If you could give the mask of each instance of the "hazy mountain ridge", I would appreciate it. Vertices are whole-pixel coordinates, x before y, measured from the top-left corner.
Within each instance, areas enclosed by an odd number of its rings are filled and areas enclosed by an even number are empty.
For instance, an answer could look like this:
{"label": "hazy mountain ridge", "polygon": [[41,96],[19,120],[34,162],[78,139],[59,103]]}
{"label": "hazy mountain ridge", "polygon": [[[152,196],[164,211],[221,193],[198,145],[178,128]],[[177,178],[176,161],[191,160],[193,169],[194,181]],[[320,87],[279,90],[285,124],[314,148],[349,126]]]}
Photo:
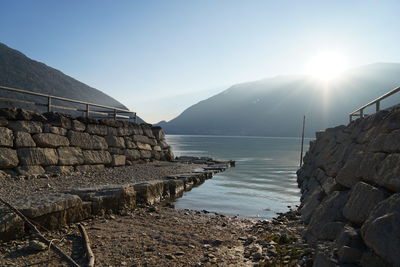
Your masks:
{"label": "hazy mountain ridge", "polygon": [[[123,104],[97,89],[91,87],[65,74],[58,70],[48,66],[43,63],[33,60],[29,58],[20,52],[9,47],[4,44],[0,43],[0,85],[3,86],[17,88],[37,92],[84,101],[110,106],[127,109]],[[15,93],[0,91],[0,97],[16,97]],[[20,99],[31,100],[32,97],[24,95],[18,94],[16,98]],[[0,105],[5,105],[5,102],[0,102]],[[36,97],[35,100],[44,100]]]}
{"label": "hazy mountain ridge", "polygon": [[[392,63],[377,63],[349,70],[343,73],[341,80],[330,85],[330,90],[323,90],[321,83],[306,76],[283,76],[235,85],[220,93],[191,106],[171,121],[158,123],[170,134],[195,134],[228,135],[270,136],[299,136],[303,113],[307,116],[306,131],[307,136],[313,136],[315,131],[342,124],[348,124],[348,114],[357,108],[367,103],[385,93],[391,89],[400,85],[400,64]],[[381,104],[383,108],[399,101],[400,97],[395,95]]]}

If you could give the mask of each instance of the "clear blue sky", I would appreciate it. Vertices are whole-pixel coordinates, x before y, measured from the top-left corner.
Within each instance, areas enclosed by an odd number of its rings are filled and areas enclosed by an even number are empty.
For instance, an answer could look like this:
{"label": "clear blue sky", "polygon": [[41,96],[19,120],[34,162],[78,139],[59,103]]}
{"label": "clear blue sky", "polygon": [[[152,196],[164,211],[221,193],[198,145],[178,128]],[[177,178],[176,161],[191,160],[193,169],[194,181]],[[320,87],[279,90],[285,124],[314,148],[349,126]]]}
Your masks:
{"label": "clear blue sky", "polygon": [[136,1],[67,0],[63,1],[46,0],[0,0],[0,41],[85,83],[101,90],[116,98],[150,122],[173,118],[189,106],[233,84],[283,74],[304,74],[306,62],[319,50],[333,49],[342,51],[348,59],[349,67],[378,62],[400,62],[400,1],[304,1],[210,0],[154,1],[150,0]]}

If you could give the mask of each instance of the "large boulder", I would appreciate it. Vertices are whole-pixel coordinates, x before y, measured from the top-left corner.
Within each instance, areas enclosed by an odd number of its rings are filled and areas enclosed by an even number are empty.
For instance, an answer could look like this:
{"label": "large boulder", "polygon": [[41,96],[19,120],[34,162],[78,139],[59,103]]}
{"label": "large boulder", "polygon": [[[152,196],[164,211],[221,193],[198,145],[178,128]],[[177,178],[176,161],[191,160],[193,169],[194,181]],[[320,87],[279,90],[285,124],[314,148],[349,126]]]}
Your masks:
{"label": "large boulder", "polygon": [[14,150],[10,148],[6,148],[0,147],[0,168],[13,168],[17,166],[19,162],[16,150]]}
{"label": "large boulder", "polygon": [[126,163],[126,156],[122,155],[112,155],[112,160],[110,165],[114,167],[117,166],[124,166]]}
{"label": "large boulder", "polygon": [[338,173],[336,177],[336,181],[340,184],[346,187],[350,188],[359,181],[360,181],[360,177],[356,176],[357,173],[363,158],[363,154],[356,154],[356,155],[348,160],[343,167]]}
{"label": "large boulder", "polygon": [[10,130],[4,127],[0,127],[0,146],[7,147],[13,147],[13,138],[14,140],[13,132]]}
{"label": "large boulder", "polygon": [[344,207],[348,199],[349,191],[336,191],[324,199],[314,212],[311,218],[309,225],[305,234],[307,241],[311,243],[315,242],[321,234],[323,227],[328,223],[336,221],[346,221],[342,213]]}
{"label": "large boulder", "polygon": [[363,225],[361,229],[362,236],[365,243],[369,247],[378,255],[394,266],[400,266],[400,213],[400,193],[396,193],[380,203],[373,209],[368,218]]}
{"label": "large boulder", "polygon": [[370,185],[363,182],[358,182],[353,188],[350,195],[349,199],[346,204],[343,210],[343,215],[350,221],[356,224],[361,225],[367,218],[372,209],[380,202],[387,198],[389,195],[386,191],[382,190]]}
{"label": "large boulder", "polygon": [[69,139],[64,136],[56,134],[50,133],[39,133],[41,134],[37,134],[33,135],[33,138],[37,146],[42,147],[47,147],[56,148],[62,146],[69,146]]}
{"label": "large boulder", "polygon": [[151,151],[152,149],[150,145],[149,144],[139,143],[141,142],[136,142],[137,148],[141,150],[147,150]]}
{"label": "large boulder", "polygon": [[22,165],[41,165],[43,166],[56,165],[58,161],[58,155],[55,149],[49,148],[20,148],[16,150],[18,155],[19,160]]}
{"label": "large boulder", "polygon": [[400,153],[395,153],[397,154],[390,154],[385,158],[381,164],[380,169],[375,179],[374,179],[379,185],[384,187],[392,191],[396,192],[400,192]]}

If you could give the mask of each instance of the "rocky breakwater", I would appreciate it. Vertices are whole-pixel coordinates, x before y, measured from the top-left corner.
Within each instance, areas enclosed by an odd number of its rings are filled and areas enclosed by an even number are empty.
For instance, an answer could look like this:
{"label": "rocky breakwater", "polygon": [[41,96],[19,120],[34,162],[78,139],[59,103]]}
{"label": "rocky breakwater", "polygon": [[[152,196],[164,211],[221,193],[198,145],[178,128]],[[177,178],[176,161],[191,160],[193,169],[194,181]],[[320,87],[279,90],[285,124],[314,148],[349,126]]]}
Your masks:
{"label": "rocky breakwater", "polygon": [[20,109],[0,109],[0,177],[10,176],[21,176],[38,175],[46,173],[66,173],[76,171],[87,171],[95,169],[101,169],[107,166],[118,166],[131,165],[137,161],[164,160],[170,161],[174,158],[171,149],[165,140],[163,130],[159,127],[153,127],[148,124],[138,124],[130,122],[82,117],[76,118],[52,112],[42,114]]}
{"label": "rocky breakwater", "polygon": [[304,158],[304,164],[298,172],[298,183],[302,193],[300,210],[302,218],[307,225],[305,235],[306,240],[317,248],[314,266],[337,266],[341,264],[351,264],[345,266],[400,266],[400,107],[396,106],[391,108],[352,122],[348,125],[335,127],[316,134],[316,140],[310,142],[310,147]]}

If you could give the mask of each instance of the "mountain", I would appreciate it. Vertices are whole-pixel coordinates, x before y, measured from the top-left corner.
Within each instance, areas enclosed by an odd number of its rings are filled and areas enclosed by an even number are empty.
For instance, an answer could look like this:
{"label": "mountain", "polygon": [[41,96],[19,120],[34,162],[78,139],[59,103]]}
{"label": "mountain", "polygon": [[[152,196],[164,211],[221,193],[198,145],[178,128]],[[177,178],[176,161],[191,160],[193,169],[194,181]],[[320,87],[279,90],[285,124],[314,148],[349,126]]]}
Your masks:
{"label": "mountain", "polygon": [[[168,134],[222,135],[263,136],[273,136],[288,137],[300,135],[303,114],[306,115],[306,136],[314,136],[315,131],[342,124],[347,124],[349,119],[348,114],[356,109],[400,85],[400,64],[392,63],[376,63],[349,70],[343,73],[338,80],[328,85],[307,76],[283,76],[235,85],[220,93],[196,104],[186,109],[182,114],[168,122],[159,123]],[[381,103],[382,108],[399,102],[399,96],[395,95]],[[366,112],[373,112],[376,107],[371,107]]]}
{"label": "mountain", "polygon": [[[30,91],[53,95],[83,101],[104,105],[125,109],[127,109],[125,106],[113,98],[97,89],[91,87],[63,73],[40,62],[31,59],[20,52],[9,47],[4,44],[0,43],[0,85],[3,86],[22,89]],[[13,92],[9,92],[0,90],[0,97],[15,98],[33,101],[41,101],[45,103],[45,99],[41,97],[23,95]],[[0,102],[0,107],[5,106],[16,105],[11,102]],[[38,110],[41,108],[29,105],[23,107]],[[56,100],[53,104],[59,104]],[[63,105],[67,104],[64,101]],[[83,108],[81,104],[80,108]]]}

